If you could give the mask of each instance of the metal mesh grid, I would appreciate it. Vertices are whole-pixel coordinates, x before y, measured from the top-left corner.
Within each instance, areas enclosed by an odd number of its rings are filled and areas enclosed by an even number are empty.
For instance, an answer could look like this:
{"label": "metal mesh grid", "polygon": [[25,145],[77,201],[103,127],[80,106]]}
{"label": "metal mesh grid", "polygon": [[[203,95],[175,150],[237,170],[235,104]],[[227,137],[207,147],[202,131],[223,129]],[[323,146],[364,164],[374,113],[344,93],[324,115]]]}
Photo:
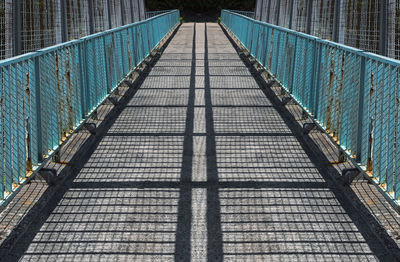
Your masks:
{"label": "metal mesh grid", "polygon": [[[389,198],[396,200],[400,199],[399,145],[400,135],[400,119],[399,115],[400,101],[399,81],[400,77],[399,63],[385,58],[325,41],[316,41],[311,37],[292,33],[263,24],[268,29],[267,38],[270,43],[266,45],[266,58],[265,67],[281,82],[284,87],[290,87],[292,79],[286,75],[292,62],[290,48],[294,42],[288,35],[296,36],[294,82],[290,92],[303,108],[309,112],[318,123],[345,152],[364,170],[373,178],[375,183],[387,193]],[[251,48],[245,31],[250,29],[239,25],[246,23],[252,23],[250,19],[238,16],[231,12],[224,11],[222,17],[223,24],[227,26],[243,44],[247,49]],[[260,60],[259,53],[253,54]],[[365,24],[364,28],[372,28]]]}
{"label": "metal mesh grid", "polygon": [[66,6],[67,26],[68,38],[69,40],[76,39],[80,38],[89,34],[89,15],[88,2],[84,1],[66,0]]}
{"label": "metal mesh grid", "polygon": [[37,0],[29,0],[25,1],[21,1],[21,52],[24,53],[50,46],[61,42],[61,26],[59,1],[53,0],[47,0],[43,1]]}
{"label": "metal mesh grid", "polygon": [[0,59],[2,59],[7,58],[12,56],[12,5],[10,0],[0,0]]}
{"label": "metal mesh grid", "polygon": [[279,5],[279,1],[277,0],[269,0],[271,1],[269,5],[269,10],[266,10],[271,13],[269,13],[269,17],[268,22],[272,24],[277,24],[278,14],[279,16],[279,10],[280,6]]}
{"label": "metal mesh grid", "polygon": [[[19,58],[3,62],[0,68],[0,105],[1,109],[0,128],[0,159],[3,163],[0,167],[0,205],[4,204],[3,200],[11,195],[32,172],[37,169],[41,162],[55,152],[66,139],[88,116],[110,92],[134,67],[140,63],[155,45],[150,45],[149,38],[151,34],[153,43],[158,43],[179,20],[178,10],[143,23],[132,25],[128,28],[118,29],[112,32],[107,32],[86,38],[85,41],[78,41],[46,49],[39,53],[31,53]],[[147,28],[151,30],[158,28],[146,35]]]}
{"label": "metal mesh grid", "polygon": [[129,24],[133,22],[132,3],[132,1],[130,0],[124,0],[120,1],[123,3],[123,8],[124,20],[124,24]]}
{"label": "metal mesh grid", "polygon": [[278,25],[281,26],[288,28],[289,28],[290,19],[290,15],[291,9],[292,0],[282,0],[280,1],[279,16],[279,21]]}
{"label": "metal mesh grid", "polygon": [[293,5],[293,29],[297,31],[304,32],[306,32],[307,14],[307,1],[294,1]]}
{"label": "metal mesh grid", "polygon": [[[132,16],[133,18],[133,22],[136,22],[140,20],[140,13],[139,6],[139,2],[135,0],[133,0],[132,4],[133,6],[133,12]],[[150,16],[147,16],[147,12],[146,15],[146,19],[151,17],[154,15]]]}
{"label": "metal mesh grid", "polygon": [[388,15],[388,56],[396,59],[400,59],[400,0],[391,0],[389,1],[388,10],[389,14]]}
{"label": "metal mesh grid", "polygon": [[342,4],[342,9],[344,9],[342,13],[344,17],[340,22],[341,22],[340,26],[344,33],[344,44],[371,52],[378,52],[379,48],[379,33],[380,5],[380,1],[376,0],[357,1],[351,0],[345,0]]}
{"label": "metal mesh grid", "polygon": [[109,29],[108,16],[108,9],[107,0],[93,0],[93,5],[94,13],[93,11],[94,17],[94,31],[95,33],[103,31],[107,29]]}
{"label": "metal mesh grid", "polygon": [[109,0],[110,3],[111,19],[112,28],[114,28],[122,25],[121,12],[121,5],[119,0]]}
{"label": "metal mesh grid", "polygon": [[311,34],[320,37],[320,38],[332,40],[333,36],[334,12],[334,8],[335,0],[322,0],[320,1],[314,1],[313,5],[313,9],[311,20]]}

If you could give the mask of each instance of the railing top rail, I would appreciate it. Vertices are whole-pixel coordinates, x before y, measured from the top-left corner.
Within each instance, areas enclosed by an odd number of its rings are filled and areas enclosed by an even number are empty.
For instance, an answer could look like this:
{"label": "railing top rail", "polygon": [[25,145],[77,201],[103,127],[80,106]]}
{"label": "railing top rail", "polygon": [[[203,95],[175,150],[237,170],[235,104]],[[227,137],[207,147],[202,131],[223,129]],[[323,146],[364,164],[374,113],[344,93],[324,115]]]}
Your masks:
{"label": "railing top rail", "polygon": [[362,50],[261,21],[233,12],[224,9],[221,16],[223,24],[260,63],[272,75],[277,79],[290,97],[308,113],[314,124],[324,130],[338,147],[341,153],[372,181],[396,209],[400,210],[400,88],[399,84],[400,76],[400,61],[395,59]]}
{"label": "railing top rail", "polygon": [[321,43],[325,44],[332,47],[339,48],[343,50],[357,54],[364,57],[376,60],[383,63],[388,63],[394,66],[400,66],[400,60],[396,60],[396,59],[369,52],[356,48],[335,42],[326,39],[322,39],[318,37],[301,32],[295,31],[291,29],[286,28],[255,19],[249,17],[233,11],[224,9],[223,12],[227,12],[241,17],[244,19],[250,20],[255,23],[262,25],[266,25],[277,30],[289,33]]}
{"label": "railing top rail", "polygon": [[140,21],[104,31],[86,36],[78,39],[75,39],[55,45],[51,46],[32,52],[26,53],[21,55],[8,58],[0,61],[0,67],[7,66],[11,64],[20,62],[28,59],[32,59],[38,56],[48,53],[56,51],[63,48],[78,44],[84,41],[86,41],[100,37],[110,33],[118,32],[125,29],[135,25],[139,25],[158,18],[159,17],[167,15],[179,11],[175,9],[152,17],[145,20]]}

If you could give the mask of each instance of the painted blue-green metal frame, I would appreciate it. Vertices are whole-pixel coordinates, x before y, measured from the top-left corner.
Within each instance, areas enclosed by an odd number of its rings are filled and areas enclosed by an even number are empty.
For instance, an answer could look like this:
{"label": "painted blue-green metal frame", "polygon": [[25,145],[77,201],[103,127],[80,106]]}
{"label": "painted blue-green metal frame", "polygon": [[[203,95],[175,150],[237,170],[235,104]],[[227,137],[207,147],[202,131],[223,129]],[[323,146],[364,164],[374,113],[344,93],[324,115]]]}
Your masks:
{"label": "painted blue-green metal frame", "polygon": [[354,164],[370,179],[375,183],[388,200],[397,208],[399,207],[400,193],[400,61],[381,56],[298,32],[252,19],[223,9],[221,16],[222,23],[267,71],[277,79],[286,90],[309,114],[320,127],[327,132]]}
{"label": "painted blue-green metal frame", "polygon": [[80,127],[98,106],[102,104],[109,95],[151,52],[179,22],[179,10],[174,10],[145,20],[113,29],[16,57],[0,61],[0,103],[1,109],[0,132],[0,158],[2,162],[0,172],[0,207],[4,206],[28,179],[26,178],[34,175],[68,138],[73,133]]}

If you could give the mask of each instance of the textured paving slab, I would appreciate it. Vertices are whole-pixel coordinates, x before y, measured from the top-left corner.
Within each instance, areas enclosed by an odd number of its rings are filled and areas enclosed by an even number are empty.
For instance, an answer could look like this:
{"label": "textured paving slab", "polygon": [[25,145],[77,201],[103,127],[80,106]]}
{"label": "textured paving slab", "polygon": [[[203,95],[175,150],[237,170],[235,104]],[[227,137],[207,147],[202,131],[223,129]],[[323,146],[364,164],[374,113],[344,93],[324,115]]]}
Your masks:
{"label": "textured paving slab", "polygon": [[158,62],[135,95],[120,114],[83,167],[54,204],[48,207],[32,230],[25,234],[10,252],[15,260],[30,261],[277,261],[371,261],[380,260],[395,261],[349,201],[328,177],[326,171],[317,163],[282,113],[275,101],[263,92],[218,25],[184,23]]}

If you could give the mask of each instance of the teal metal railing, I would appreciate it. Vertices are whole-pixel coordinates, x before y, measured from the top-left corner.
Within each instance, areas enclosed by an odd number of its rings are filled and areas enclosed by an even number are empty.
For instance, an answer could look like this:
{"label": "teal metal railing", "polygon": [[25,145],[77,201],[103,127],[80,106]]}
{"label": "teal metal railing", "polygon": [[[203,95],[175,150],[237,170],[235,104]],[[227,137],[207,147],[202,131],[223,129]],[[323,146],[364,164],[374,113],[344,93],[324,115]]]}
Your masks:
{"label": "teal metal railing", "polygon": [[347,156],[363,173],[369,177],[395,206],[399,207],[400,190],[400,61],[395,60],[294,31],[255,20],[223,9],[221,17],[221,22],[264,67],[271,74],[279,81],[286,90],[309,114],[317,125],[327,132],[340,147]]}
{"label": "teal metal railing", "polygon": [[96,34],[7,60],[0,61],[0,102],[1,110],[0,133],[0,158],[2,162],[0,172],[0,206],[4,205],[26,180],[28,176],[34,175],[52,155],[59,150],[60,145],[76,130],[80,127],[91,114],[135,67],[141,63],[160,42],[179,22],[179,10],[174,10],[167,13],[161,14],[146,20]]}

